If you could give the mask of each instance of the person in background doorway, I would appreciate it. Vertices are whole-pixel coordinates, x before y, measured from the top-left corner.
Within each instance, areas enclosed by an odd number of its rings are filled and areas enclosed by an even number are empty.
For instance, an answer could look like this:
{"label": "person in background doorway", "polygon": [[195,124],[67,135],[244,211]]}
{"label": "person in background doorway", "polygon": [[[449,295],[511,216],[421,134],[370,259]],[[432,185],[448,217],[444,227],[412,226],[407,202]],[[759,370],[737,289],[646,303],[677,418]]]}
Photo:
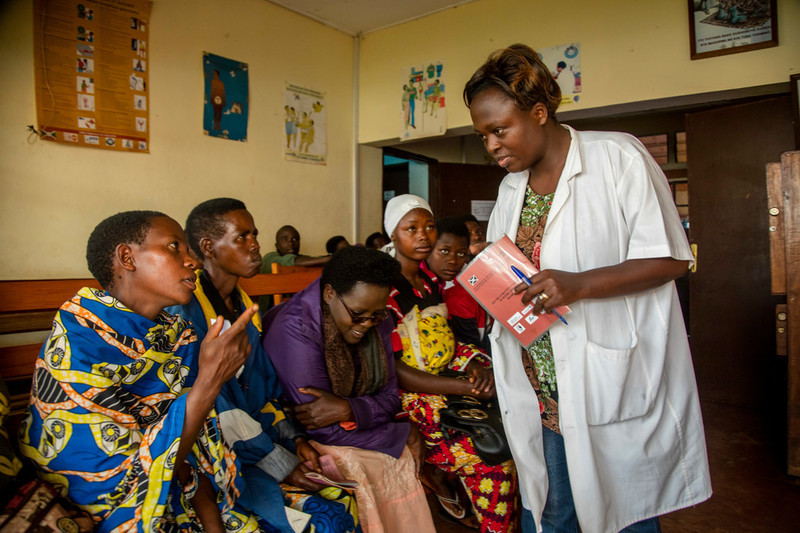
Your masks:
{"label": "person in background doorway", "polygon": [[461,217],[461,219],[465,224],[469,232],[469,249],[468,262],[484,249],[488,246],[483,228],[475,216],[471,214],[466,214]]}

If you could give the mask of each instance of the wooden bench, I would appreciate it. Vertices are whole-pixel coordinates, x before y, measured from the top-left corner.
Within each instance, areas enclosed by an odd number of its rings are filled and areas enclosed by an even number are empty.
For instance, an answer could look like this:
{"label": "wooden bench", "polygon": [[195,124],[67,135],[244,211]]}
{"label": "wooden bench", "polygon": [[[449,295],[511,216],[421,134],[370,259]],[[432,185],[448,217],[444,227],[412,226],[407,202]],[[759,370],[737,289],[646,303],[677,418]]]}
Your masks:
{"label": "wooden bench", "polygon": [[[9,430],[15,431],[27,408],[34,365],[40,351],[42,342],[26,343],[15,342],[12,334],[35,332],[45,332],[51,329],[53,316],[63,303],[73,297],[82,286],[101,288],[95,279],[61,279],[50,280],[0,281],[0,333],[4,346],[0,348],[0,375],[9,388],[10,414],[7,423]],[[248,279],[240,278],[240,285],[254,300],[260,295],[281,295],[299,292],[320,276],[322,268],[308,268],[276,274],[260,274]]]}

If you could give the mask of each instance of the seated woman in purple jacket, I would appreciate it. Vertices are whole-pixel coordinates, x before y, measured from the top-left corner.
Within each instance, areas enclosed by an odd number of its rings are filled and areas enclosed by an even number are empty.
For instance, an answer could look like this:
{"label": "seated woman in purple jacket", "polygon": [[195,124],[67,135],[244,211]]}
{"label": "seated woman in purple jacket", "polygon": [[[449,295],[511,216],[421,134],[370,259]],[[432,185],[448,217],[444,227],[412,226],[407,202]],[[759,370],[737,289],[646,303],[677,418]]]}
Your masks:
{"label": "seated woman in purple jacket", "polygon": [[321,454],[331,454],[344,477],[360,482],[356,494],[361,525],[365,532],[435,532],[423,489],[416,475],[424,457],[424,444],[408,422],[394,420],[400,409],[391,338],[393,326],[386,309],[390,287],[399,273],[399,265],[387,254],[363,247],[349,247],[337,252],[326,266],[320,279],[285,303],[271,310],[265,318],[263,345],[273,364],[288,402],[296,404],[294,417],[305,426],[312,445]]}

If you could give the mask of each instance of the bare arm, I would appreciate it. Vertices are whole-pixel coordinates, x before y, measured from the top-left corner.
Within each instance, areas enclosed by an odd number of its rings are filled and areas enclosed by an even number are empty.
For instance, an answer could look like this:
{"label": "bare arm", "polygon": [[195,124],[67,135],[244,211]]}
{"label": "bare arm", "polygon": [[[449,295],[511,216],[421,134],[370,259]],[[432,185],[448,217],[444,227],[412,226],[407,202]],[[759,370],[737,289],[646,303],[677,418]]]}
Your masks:
{"label": "bare arm", "polygon": [[494,397],[494,386],[492,385],[490,390],[482,390],[474,389],[472,383],[468,380],[434,375],[411,367],[398,359],[396,366],[399,387],[412,392],[416,392],[447,395],[452,394],[476,396],[480,398]]}
{"label": "bare arm", "polygon": [[531,287],[521,284],[514,289],[516,293],[524,293],[522,301],[526,304],[537,295],[543,292],[549,297],[544,304],[538,300],[534,311],[549,310],[556,306],[567,305],[583,299],[593,299],[614,297],[639,292],[660,286],[685,274],[688,268],[688,261],[667,258],[660,258],[628,260],[618,265],[594,269],[579,273],[573,273],[555,270],[544,270],[531,277]]}
{"label": "bare arm", "polygon": [[317,257],[298,255],[295,259],[294,266],[318,266],[325,265],[329,261],[331,256],[321,256]]}

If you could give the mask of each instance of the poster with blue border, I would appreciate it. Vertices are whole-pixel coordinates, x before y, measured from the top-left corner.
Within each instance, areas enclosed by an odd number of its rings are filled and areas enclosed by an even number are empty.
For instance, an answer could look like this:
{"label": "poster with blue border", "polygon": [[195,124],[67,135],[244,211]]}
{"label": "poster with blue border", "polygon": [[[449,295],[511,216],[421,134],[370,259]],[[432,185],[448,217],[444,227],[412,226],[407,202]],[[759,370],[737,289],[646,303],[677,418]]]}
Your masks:
{"label": "poster with blue border", "polygon": [[203,126],[205,135],[245,142],[247,138],[247,128],[249,105],[249,80],[247,63],[241,62],[204,52],[203,66],[204,72],[204,103]]}

